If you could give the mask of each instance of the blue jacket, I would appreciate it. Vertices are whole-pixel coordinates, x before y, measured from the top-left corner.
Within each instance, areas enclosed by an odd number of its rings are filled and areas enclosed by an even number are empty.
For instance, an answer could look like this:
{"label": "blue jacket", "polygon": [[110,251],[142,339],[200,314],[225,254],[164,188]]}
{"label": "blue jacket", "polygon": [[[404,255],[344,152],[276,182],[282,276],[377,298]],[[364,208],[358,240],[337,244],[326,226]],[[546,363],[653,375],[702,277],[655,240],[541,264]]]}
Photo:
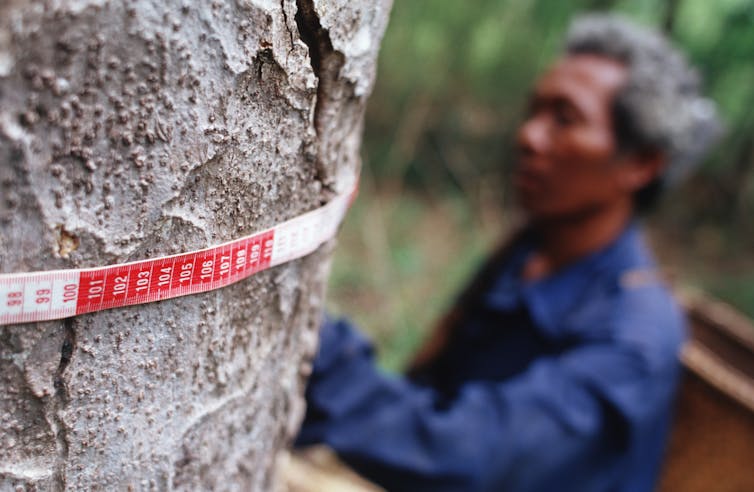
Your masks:
{"label": "blue jacket", "polygon": [[322,327],[319,351],[306,394],[308,410],[297,444],[326,443],[361,474],[392,491],[650,491],[654,487],[667,436],[672,401],[679,374],[678,353],[684,337],[684,318],[668,291],[653,274],[654,263],[634,223],[613,244],[537,282],[520,281],[520,270],[533,245],[526,239],[516,246],[472,311],[468,312],[451,346],[433,370],[420,381],[383,374],[375,365],[372,346],[345,321],[326,320]]}

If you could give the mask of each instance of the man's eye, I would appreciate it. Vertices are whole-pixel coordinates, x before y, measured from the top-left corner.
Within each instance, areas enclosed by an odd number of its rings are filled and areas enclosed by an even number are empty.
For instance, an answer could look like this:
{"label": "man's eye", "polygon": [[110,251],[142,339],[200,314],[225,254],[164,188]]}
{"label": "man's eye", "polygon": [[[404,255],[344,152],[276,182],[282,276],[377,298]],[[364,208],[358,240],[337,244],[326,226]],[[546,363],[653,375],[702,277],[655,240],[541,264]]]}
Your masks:
{"label": "man's eye", "polygon": [[560,108],[553,111],[553,118],[556,124],[560,126],[570,126],[578,122],[578,116],[574,112],[569,110],[566,108]]}

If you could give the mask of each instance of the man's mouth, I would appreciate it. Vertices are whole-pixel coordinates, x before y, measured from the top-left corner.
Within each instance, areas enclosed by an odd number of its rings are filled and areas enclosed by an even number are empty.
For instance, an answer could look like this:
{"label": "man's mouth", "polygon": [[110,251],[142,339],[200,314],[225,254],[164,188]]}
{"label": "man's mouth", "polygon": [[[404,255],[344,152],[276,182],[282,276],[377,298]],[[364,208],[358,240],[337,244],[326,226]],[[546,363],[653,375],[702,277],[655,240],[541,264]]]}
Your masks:
{"label": "man's mouth", "polygon": [[523,166],[518,168],[513,176],[513,187],[520,192],[529,193],[540,190],[543,185],[543,178],[537,173],[529,168]]}

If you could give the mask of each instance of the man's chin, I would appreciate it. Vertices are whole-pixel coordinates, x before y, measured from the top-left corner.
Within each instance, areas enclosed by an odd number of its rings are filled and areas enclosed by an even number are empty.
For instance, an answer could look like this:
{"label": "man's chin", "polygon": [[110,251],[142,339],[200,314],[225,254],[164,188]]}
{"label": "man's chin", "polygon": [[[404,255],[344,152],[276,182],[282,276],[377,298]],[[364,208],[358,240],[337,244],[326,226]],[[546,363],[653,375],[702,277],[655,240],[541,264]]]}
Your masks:
{"label": "man's chin", "polygon": [[520,195],[519,193],[516,200],[519,209],[524,215],[529,222],[535,222],[542,223],[555,222],[563,220],[569,220],[572,214],[567,211],[561,210],[539,197]]}
{"label": "man's chin", "polygon": [[516,191],[516,203],[521,211],[522,211],[529,217],[535,217],[545,215],[547,214],[547,208],[543,202],[544,201],[534,194],[520,191]]}

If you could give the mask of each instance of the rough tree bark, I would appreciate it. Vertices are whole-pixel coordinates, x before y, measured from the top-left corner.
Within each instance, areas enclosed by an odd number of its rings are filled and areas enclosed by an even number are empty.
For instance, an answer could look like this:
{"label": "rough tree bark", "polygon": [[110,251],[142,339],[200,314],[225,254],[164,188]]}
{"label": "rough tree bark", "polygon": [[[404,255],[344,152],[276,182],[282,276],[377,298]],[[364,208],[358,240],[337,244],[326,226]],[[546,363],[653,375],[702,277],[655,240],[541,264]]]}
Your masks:
{"label": "rough tree bark", "polygon": [[[315,208],[339,192],[357,169],[364,107],[374,79],[376,55],[392,0],[216,0],[208,2],[128,0],[12,0],[0,2],[0,269],[2,273],[97,266],[190,251],[246,235]],[[51,322],[0,327],[0,490],[161,489],[269,490],[274,483],[273,463],[276,452],[287,445],[302,416],[302,368],[314,350],[331,246],[325,246],[311,256],[261,273],[228,288],[204,294]]]}

